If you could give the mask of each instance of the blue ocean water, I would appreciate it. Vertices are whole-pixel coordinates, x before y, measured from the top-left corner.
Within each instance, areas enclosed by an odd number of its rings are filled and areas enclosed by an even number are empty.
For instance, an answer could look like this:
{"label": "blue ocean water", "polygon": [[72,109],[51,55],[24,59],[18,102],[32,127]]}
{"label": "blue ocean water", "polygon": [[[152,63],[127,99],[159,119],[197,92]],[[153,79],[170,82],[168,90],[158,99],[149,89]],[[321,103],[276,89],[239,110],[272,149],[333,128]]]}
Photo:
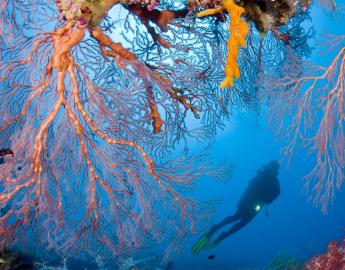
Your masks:
{"label": "blue ocean water", "polygon": [[[235,112],[231,119],[226,125],[223,130],[219,130],[209,158],[215,163],[220,163],[224,158],[236,164],[232,178],[228,183],[216,182],[206,177],[201,180],[197,190],[191,193],[199,199],[208,198],[215,198],[221,200],[217,206],[213,220],[210,224],[218,222],[235,211],[237,203],[248,184],[250,180],[262,166],[272,160],[278,160],[282,163],[279,175],[281,187],[281,194],[276,201],[267,207],[267,216],[263,211],[249,224],[242,230],[225,240],[218,246],[212,250],[204,251],[197,255],[191,255],[191,247],[201,234],[189,237],[182,252],[175,257],[168,266],[161,266],[155,256],[160,257],[159,251],[152,255],[153,259],[146,257],[140,258],[140,253],[134,257],[138,260],[148,258],[144,269],[193,269],[197,270],[210,269],[220,270],[261,269],[279,255],[284,255],[303,261],[316,254],[323,253],[328,243],[333,240],[340,240],[344,237],[345,219],[345,191],[343,186],[336,192],[336,199],[333,204],[329,206],[328,213],[322,213],[319,207],[314,207],[303,190],[304,184],[304,177],[314,166],[315,156],[306,152],[305,148],[299,148],[288,167],[286,158],[280,152],[286,142],[275,137],[268,124],[264,107],[261,113],[241,111]],[[316,31],[314,39],[310,41],[314,48],[309,60],[315,64],[328,65],[335,52],[320,56],[323,50],[317,41],[320,37],[320,33],[327,32],[340,35],[345,33],[345,20],[341,13],[336,15],[315,4],[311,12],[312,21],[306,23],[314,26]],[[72,261],[69,268],[74,269],[97,269],[95,263]],[[201,151],[206,146],[191,140],[187,142],[188,149],[194,152]],[[62,263],[58,260],[54,269],[65,269]],[[341,8],[345,4],[340,1],[336,4]],[[103,269],[116,269],[116,266],[108,266]],[[126,268],[122,269],[142,269],[136,266]],[[214,259],[209,259],[209,255],[214,255]],[[50,269],[42,267],[39,269]]]}

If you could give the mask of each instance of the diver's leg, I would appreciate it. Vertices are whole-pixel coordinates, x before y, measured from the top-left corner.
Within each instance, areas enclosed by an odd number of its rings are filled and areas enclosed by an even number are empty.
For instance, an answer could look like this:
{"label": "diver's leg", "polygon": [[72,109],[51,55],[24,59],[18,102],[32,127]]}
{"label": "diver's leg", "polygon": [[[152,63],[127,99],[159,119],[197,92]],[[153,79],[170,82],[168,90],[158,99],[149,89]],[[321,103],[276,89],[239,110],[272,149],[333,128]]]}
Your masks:
{"label": "diver's leg", "polygon": [[230,236],[238,231],[247,225],[254,217],[254,216],[251,217],[243,218],[238,222],[232,226],[230,230],[227,231],[220,234],[218,238],[214,241],[214,244],[217,245],[226,238]]}
{"label": "diver's leg", "polygon": [[213,226],[212,227],[207,234],[210,235],[214,234],[216,231],[225,226],[240,219],[241,217],[236,213],[235,215],[229,216],[222,220],[220,223],[216,224]]}

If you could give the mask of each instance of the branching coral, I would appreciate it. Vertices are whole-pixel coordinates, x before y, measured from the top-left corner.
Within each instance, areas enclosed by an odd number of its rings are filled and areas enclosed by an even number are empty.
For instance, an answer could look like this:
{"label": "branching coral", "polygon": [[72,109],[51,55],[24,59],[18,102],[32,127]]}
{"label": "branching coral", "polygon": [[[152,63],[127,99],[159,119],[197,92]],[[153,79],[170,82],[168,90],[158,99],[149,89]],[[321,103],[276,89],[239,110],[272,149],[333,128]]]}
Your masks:
{"label": "branching coral", "polygon": [[[7,209],[0,219],[0,246],[17,245],[32,245],[34,250],[45,247],[61,254],[73,256],[82,248],[86,253],[125,254],[156,243],[166,244],[169,236],[174,236],[168,247],[171,255],[181,248],[181,241],[185,235],[194,232],[198,226],[195,217],[208,216],[191,199],[182,197],[181,192],[192,188],[195,179],[202,175],[210,175],[223,179],[229,176],[230,167],[222,169],[206,166],[199,155],[194,157],[185,153],[180,157],[173,158],[165,164],[157,164],[152,158],[157,148],[153,143],[156,139],[148,125],[152,120],[155,134],[161,132],[163,121],[160,117],[153,89],[160,89],[165,97],[170,97],[187,110],[198,112],[186,97],[166,78],[151,66],[139,60],[136,55],[113,40],[97,24],[101,15],[109,9],[109,5],[97,7],[100,2],[66,1],[57,3],[64,18],[53,31],[43,31],[34,24],[30,30],[16,31],[12,40],[3,42],[1,49],[2,61],[0,65],[1,86],[0,125],[1,139],[9,143],[14,154],[13,161],[1,165],[0,208]],[[113,65],[114,60],[121,75],[115,82],[96,68]],[[9,18],[5,12],[12,12],[12,1],[5,2],[3,26],[17,20],[15,12]],[[170,225],[163,230],[166,221]],[[84,13],[87,3],[89,10]]]}
{"label": "branching coral", "polygon": [[[281,77],[277,77],[271,74],[265,74],[260,81],[264,84],[262,95],[270,100],[270,112],[272,124],[276,124],[278,133],[288,141],[284,151],[286,156],[290,157],[300,142],[312,152],[316,153],[316,165],[306,177],[306,189],[311,192],[314,203],[322,206],[322,210],[326,211],[330,203],[335,197],[335,190],[341,186],[344,180],[345,160],[345,109],[344,105],[345,95],[345,47],[341,47],[328,67],[318,66],[291,56],[289,61],[284,66]],[[332,38],[325,41],[331,50],[340,45],[344,40],[344,36],[329,36]]]}

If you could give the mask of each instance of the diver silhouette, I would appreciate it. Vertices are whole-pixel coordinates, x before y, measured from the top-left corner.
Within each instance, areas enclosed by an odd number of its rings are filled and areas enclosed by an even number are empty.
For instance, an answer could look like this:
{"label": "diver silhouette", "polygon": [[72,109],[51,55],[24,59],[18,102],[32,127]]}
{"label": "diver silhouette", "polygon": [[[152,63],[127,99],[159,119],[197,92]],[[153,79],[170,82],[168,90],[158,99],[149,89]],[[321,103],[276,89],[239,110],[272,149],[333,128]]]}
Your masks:
{"label": "diver silhouette", "polygon": [[[192,249],[192,254],[198,254],[201,250],[213,248],[226,238],[235,233],[247,225],[260,211],[264,206],[272,203],[280,194],[280,185],[277,176],[280,167],[278,161],[271,161],[260,169],[255,177],[250,180],[248,185],[240,200],[237,205],[237,210],[235,214],[227,217],[218,224],[214,225],[211,229],[196,242]],[[221,233],[218,238],[210,242],[211,237],[221,228],[233,222],[237,222],[227,231]]]}

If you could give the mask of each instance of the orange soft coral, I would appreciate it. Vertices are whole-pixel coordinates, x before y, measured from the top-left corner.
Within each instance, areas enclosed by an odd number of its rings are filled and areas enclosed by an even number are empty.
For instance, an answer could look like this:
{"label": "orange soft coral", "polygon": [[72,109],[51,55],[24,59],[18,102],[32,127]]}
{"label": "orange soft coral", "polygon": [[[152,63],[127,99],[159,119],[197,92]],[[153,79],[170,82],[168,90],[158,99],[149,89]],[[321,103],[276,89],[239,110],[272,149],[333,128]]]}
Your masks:
{"label": "orange soft coral", "polygon": [[240,17],[245,11],[243,8],[235,4],[233,0],[223,0],[220,7],[203,11],[197,14],[199,18],[205,16],[213,15],[222,11],[225,10],[229,13],[230,17],[230,25],[229,29],[230,33],[230,37],[228,41],[228,53],[225,68],[225,72],[226,76],[219,86],[222,88],[224,88],[228,86],[232,87],[234,83],[232,79],[240,77],[240,70],[236,61],[237,61],[238,50],[239,46],[245,47],[246,45],[245,37],[247,36],[249,29],[248,24]]}

